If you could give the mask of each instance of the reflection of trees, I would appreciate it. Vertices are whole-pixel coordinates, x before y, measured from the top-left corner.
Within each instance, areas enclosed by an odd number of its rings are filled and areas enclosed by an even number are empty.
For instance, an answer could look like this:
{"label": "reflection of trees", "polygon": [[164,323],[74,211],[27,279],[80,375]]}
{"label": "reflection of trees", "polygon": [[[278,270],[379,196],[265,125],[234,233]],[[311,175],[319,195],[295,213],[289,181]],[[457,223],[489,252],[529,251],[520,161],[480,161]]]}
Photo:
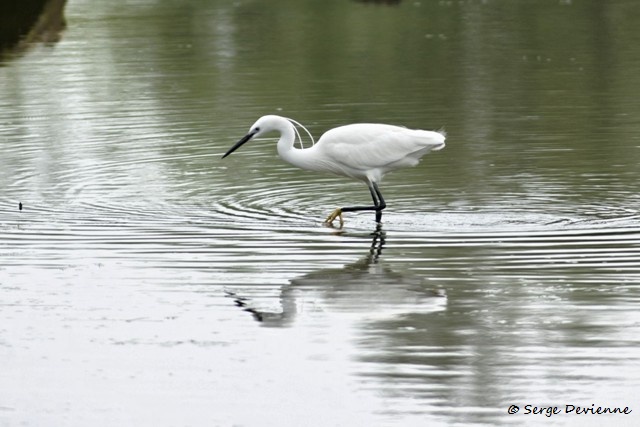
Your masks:
{"label": "reflection of trees", "polygon": [[[450,130],[451,141],[442,157],[402,174],[418,181],[427,169],[454,179],[438,181],[442,203],[460,203],[460,186],[466,186],[468,205],[484,204],[487,192],[502,194],[509,190],[525,197],[543,190],[585,182],[581,173],[609,171],[633,183],[639,154],[622,138],[608,140],[614,129],[627,129],[630,136],[635,125],[639,73],[634,72],[637,40],[632,7],[621,2],[583,1],[564,6],[556,2],[420,2],[419,8],[411,2],[401,2],[399,7],[376,7],[353,1],[312,3],[289,0],[275,3],[245,2],[213,2],[207,7],[198,2],[162,1],[166,13],[153,12],[154,4],[127,10],[128,17],[144,23],[145,36],[150,37],[143,58],[137,49],[115,48],[108,54],[124,73],[139,75],[141,62],[159,67],[152,80],[140,74],[140,85],[153,85],[159,107],[175,109],[175,94],[186,94],[180,109],[193,118],[190,129],[200,126],[209,129],[242,128],[257,115],[247,105],[264,112],[282,106],[283,112],[309,124],[316,135],[337,124],[372,120],[387,121],[413,127],[444,127]],[[111,13],[119,7],[107,2],[98,5],[100,13]],[[110,38],[122,37],[121,27],[109,24]],[[512,180],[513,173],[530,174],[534,179]],[[176,129],[172,121],[158,121],[168,132]],[[617,174],[620,163],[629,165],[629,174]],[[237,109],[242,112],[229,122],[229,111]],[[526,185],[536,179],[548,181],[536,186]],[[565,173],[568,164],[578,173]],[[188,73],[178,65],[188,63]],[[512,154],[526,150],[526,155]]]}
{"label": "reflection of trees", "polygon": [[367,3],[380,4],[394,5],[398,4],[403,0],[355,0],[355,1],[363,3]]}
{"label": "reflection of trees", "polygon": [[237,305],[253,315],[255,319],[264,325],[277,327],[290,326],[295,320],[300,311],[299,306],[309,301],[317,302],[326,307],[327,311],[351,314],[359,314],[368,319],[391,318],[416,311],[423,313],[441,310],[444,306],[444,291],[426,288],[423,280],[419,277],[396,272],[381,262],[380,256],[385,242],[385,233],[379,229],[372,236],[372,242],[366,255],[355,262],[340,268],[321,269],[293,279],[281,291],[279,301],[280,310],[267,310],[256,307],[251,300],[236,293],[228,292]]}
{"label": "reflection of trees", "polygon": [[65,21],[63,13],[66,0],[11,0],[0,2],[0,53],[7,51],[19,52],[27,48],[29,44],[34,42],[53,43],[59,41],[61,32],[65,26]]}

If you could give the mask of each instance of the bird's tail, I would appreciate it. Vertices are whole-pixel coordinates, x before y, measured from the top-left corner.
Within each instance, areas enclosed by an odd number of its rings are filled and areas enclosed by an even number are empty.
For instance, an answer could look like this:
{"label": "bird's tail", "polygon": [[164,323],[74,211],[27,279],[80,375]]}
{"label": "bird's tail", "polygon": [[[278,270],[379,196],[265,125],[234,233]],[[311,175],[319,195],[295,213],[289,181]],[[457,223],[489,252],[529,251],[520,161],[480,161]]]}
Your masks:
{"label": "bird's tail", "polygon": [[[434,132],[442,136],[441,141],[437,141],[440,143],[431,148],[432,151],[437,151],[442,149],[446,146],[445,141],[447,134],[447,133],[444,128],[445,127],[443,127],[438,130]],[[439,139],[441,138],[436,138]]]}

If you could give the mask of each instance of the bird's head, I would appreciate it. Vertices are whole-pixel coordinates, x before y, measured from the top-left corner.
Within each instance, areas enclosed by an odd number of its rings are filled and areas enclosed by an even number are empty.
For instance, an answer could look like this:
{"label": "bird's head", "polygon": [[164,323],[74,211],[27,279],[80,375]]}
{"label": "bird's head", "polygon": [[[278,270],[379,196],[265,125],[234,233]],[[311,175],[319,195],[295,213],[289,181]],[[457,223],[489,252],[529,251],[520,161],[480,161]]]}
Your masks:
{"label": "bird's head", "polygon": [[278,116],[268,115],[260,118],[251,126],[249,132],[226,152],[221,158],[225,158],[244,144],[255,137],[265,134],[272,131],[281,130],[284,123],[292,127],[288,120]]}

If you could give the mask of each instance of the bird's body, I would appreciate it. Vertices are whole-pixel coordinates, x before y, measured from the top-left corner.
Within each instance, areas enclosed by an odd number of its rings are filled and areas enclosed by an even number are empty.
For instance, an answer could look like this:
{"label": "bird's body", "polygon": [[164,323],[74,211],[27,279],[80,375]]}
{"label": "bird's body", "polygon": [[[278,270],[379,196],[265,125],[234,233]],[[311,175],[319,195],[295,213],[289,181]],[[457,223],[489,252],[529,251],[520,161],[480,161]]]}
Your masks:
{"label": "bird's body", "polygon": [[328,172],[364,181],[368,185],[374,202],[374,206],[339,208],[326,219],[329,224],[338,216],[342,225],[342,212],[362,210],[376,210],[376,220],[380,222],[382,209],[386,206],[377,186],[385,174],[399,168],[417,165],[421,157],[429,152],[442,149],[445,145],[445,132],[413,130],[398,126],[366,123],[346,125],[334,128],[323,134],[317,143],[308,148],[295,148],[297,132],[293,120],[269,114],[260,118],[251,128],[249,133],[228,151],[223,158],[230,154],[253,137],[272,131],[281,133],[276,149],[281,158],[295,166],[303,169],[322,172]]}

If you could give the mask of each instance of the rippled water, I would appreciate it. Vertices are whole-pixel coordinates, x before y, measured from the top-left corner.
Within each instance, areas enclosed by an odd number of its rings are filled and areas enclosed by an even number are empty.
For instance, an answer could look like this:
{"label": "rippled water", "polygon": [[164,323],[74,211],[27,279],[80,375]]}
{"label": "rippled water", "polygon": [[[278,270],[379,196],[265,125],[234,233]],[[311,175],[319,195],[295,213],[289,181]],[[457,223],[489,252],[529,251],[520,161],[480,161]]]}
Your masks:
{"label": "rippled water", "polygon": [[[77,0],[66,6],[68,26],[59,44],[37,45],[2,63],[0,75],[0,425],[408,425],[632,425],[638,422],[637,394],[640,382],[640,245],[638,49],[634,2],[402,2],[395,6],[357,2],[284,2],[280,5],[251,2],[137,2],[99,4]],[[371,213],[349,213],[343,230],[323,226],[321,220],[337,206],[369,201],[363,184],[294,169],[277,158],[274,140],[255,141],[223,161],[220,157],[260,115],[269,113],[288,115],[306,124],[316,136],[336,125],[360,121],[378,121],[448,131],[447,149],[426,156],[420,166],[387,176],[381,188],[389,206],[378,229]],[[630,406],[631,415],[526,415],[526,406]],[[509,405],[519,405],[520,414],[507,415]]]}

